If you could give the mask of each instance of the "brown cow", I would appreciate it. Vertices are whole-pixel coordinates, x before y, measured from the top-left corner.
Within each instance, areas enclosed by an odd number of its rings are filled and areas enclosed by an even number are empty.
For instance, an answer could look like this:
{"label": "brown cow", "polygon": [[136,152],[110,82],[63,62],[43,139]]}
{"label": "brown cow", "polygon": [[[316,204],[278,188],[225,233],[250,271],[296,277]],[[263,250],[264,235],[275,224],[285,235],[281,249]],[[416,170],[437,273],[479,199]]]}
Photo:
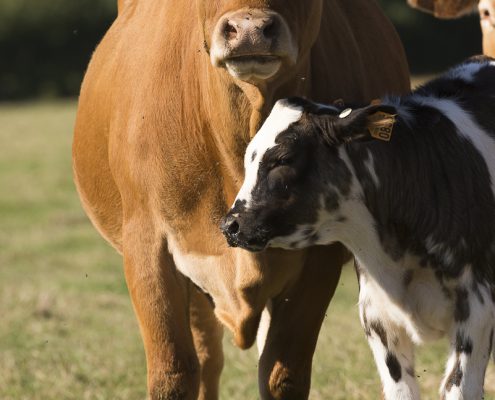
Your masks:
{"label": "brown cow", "polygon": [[463,15],[466,15],[474,10],[479,0],[408,0],[408,2],[411,6],[433,14],[438,18],[457,18]]}
{"label": "brown cow", "polygon": [[474,10],[477,3],[480,16],[481,28],[483,36],[483,53],[488,56],[495,57],[495,0],[480,0],[478,4],[478,0],[408,0],[409,4],[424,11],[431,13],[440,18],[456,18],[466,14]]}
{"label": "brown cow", "polygon": [[[244,349],[254,342],[262,311],[270,299],[271,320],[260,362],[260,389],[262,399],[308,398],[312,358],[318,333],[346,255],[340,246],[324,247],[296,253],[271,251],[256,255],[240,250],[228,248],[219,230],[219,221],[231,204],[243,178],[243,155],[247,144],[277,99],[290,95],[306,95],[323,102],[341,98],[364,102],[386,92],[403,92],[409,89],[408,72],[402,47],[395,32],[374,1],[362,0],[120,0],[118,17],[93,55],[82,87],[73,146],[73,162],[75,179],[84,209],[101,235],[123,254],[126,279],[143,338],[147,360],[149,393],[152,399],[217,399],[218,382],[223,363],[219,320],[233,332],[237,344]],[[190,285],[190,281],[209,295],[215,305],[214,312],[206,297]],[[304,265],[304,277],[298,276]]]}

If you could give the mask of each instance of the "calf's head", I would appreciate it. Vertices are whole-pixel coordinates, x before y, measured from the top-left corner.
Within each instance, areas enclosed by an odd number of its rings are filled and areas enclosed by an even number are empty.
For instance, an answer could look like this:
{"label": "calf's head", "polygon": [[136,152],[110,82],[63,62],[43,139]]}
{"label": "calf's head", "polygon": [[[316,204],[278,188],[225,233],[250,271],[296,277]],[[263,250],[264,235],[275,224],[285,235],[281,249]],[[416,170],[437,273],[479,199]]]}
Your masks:
{"label": "calf's head", "polygon": [[213,1],[197,0],[204,31],[205,45],[209,51],[212,64],[216,67],[226,68],[229,73],[235,78],[253,83],[260,83],[280,75],[284,69],[290,68],[296,64],[301,55],[299,51],[303,48],[310,48],[316,39],[319,30],[322,7],[322,0],[219,0]]}
{"label": "calf's head", "polygon": [[299,98],[278,101],[267,119],[248,147],[245,156],[245,180],[231,209],[222,222],[221,228],[230,246],[238,246],[250,251],[260,251],[269,246],[290,249],[301,248],[316,244],[328,244],[339,239],[332,233],[332,220],[336,225],[346,219],[339,208],[351,195],[352,173],[339,147],[347,142],[373,140],[370,129],[386,125],[395,112],[394,107],[383,105],[371,105],[355,110],[347,109],[343,111],[333,107],[322,106]]}

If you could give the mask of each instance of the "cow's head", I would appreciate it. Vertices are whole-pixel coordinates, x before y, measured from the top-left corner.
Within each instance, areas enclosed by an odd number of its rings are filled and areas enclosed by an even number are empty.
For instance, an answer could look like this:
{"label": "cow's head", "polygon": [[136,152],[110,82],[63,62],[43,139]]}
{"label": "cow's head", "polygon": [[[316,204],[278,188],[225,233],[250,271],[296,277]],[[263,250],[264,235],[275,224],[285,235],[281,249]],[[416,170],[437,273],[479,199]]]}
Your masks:
{"label": "cow's head", "polygon": [[235,78],[256,84],[269,80],[281,75],[284,69],[293,67],[301,56],[300,52],[302,48],[309,49],[316,38],[319,31],[322,6],[322,0],[219,0],[213,1],[197,0],[204,29],[205,45],[209,51],[212,64],[216,67],[224,68]]}
{"label": "cow's head", "polygon": [[475,9],[478,0],[408,0],[408,3],[412,6],[421,10],[431,13],[439,18],[457,18],[471,12]]}
{"label": "cow's head", "polygon": [[351,141],[371,139],[368,129],[374,124],[384,124],[385,120],[376,121],[376,116],[385,115],[392,119],[395,108],[385,105],[372,105],[352,111],[348,109],[343,111],[294,98],[277,102],[270,115],[248,147],[245,158],[246,177],[233,206],[223,221],[222,228],[229,244],[253,251],[261,251],[268,246],[289,249],[303,248],[315,244],[328,244],[336,240],[332,229],[347,218],[341,205],[351,198],[352,174],[346,162],[341,156],[339,150],[340,145]]}

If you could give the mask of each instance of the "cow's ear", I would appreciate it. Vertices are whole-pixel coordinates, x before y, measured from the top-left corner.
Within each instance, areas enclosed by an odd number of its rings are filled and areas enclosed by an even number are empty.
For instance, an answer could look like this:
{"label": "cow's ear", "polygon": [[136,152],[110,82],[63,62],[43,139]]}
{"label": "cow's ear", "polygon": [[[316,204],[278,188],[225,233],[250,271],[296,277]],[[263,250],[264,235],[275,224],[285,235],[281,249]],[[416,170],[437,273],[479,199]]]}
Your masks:
{"label": "cow's ear", "polygon": [[444,18],[446,19],[457,18],[473,11],[478,3],[478,0],[408,0],[409,5],[413,7],[432,14],[438,18]]}
{"label": "cow's ear", "polygon": [[366,107],[357,109],[345,109],[337,116],[326,116],[319,119],[319,126],[325,140],[329,145],[337,145],[360,140],[369,140],[374,139],[388,141],[391,139],[396,119],[397,112],[393,106],[372,104]]}

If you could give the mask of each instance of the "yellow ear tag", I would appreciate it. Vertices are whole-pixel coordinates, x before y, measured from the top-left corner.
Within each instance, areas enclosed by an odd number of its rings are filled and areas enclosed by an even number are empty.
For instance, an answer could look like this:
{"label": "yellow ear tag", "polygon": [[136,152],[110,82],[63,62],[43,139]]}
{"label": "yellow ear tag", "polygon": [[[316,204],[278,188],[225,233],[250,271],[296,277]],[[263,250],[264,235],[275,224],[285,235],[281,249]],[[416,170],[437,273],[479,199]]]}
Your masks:
{"label": "yellow ear tag", "polygon": [[392,136],[393,130],[394,125],[396,121],[396,115],[378,111],[368,117],[368,124],[367,126],[371,136],[376,139],[384,141],[390,141]]}

